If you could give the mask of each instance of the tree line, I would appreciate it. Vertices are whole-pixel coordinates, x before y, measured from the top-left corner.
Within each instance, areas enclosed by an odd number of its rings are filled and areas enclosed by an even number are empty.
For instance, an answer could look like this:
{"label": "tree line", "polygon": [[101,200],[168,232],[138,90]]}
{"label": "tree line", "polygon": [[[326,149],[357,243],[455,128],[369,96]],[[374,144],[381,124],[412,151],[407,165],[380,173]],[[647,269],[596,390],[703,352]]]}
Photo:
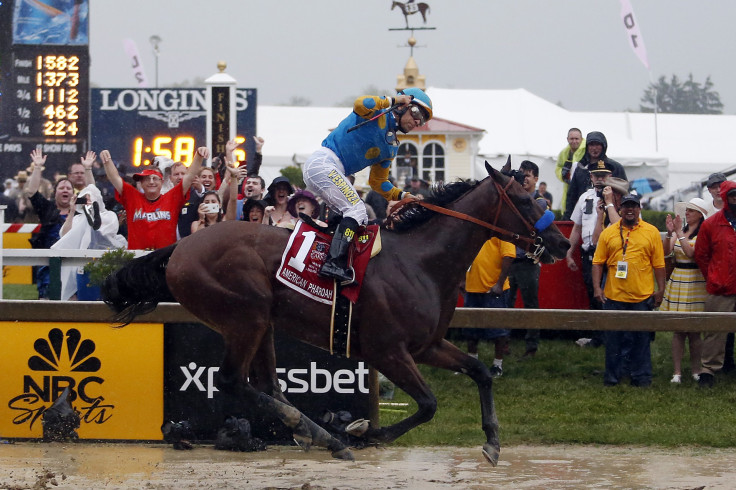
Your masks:
{"label": "tree line", "polygon": [[675,74],[668,80],[663,75],[654,83],[650,83],[641,98],[640,111],[649,113],[654,112],[656,99],[658,112],[665,113],[698,114],[723,114],[723,107],[719,93],[714,90],[714,85],[709,75],[702,84],[695,81],[691,72],[686,81],[681,81]]}

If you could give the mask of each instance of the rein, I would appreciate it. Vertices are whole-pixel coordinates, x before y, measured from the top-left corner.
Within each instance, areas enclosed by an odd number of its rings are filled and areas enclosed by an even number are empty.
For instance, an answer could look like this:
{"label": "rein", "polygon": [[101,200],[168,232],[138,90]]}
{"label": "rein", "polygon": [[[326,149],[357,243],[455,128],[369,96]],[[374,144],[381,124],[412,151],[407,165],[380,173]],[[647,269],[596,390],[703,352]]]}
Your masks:
{"label": "rein", "polygon": [[[553,215],[549,210],[533,225],[524,217],[510,199],[506,192],[512,181],[510,179],[505,188],[494,181],[500,197],[496,211],[493,223],[489,223],[461,212],[450,210],[433,204],[427,203],[414,197],[408,197],[401,200],[393,209],[392,216],[405,205],[411,202],[435,212],[473,223],[501,234],[526,243],[525,251],[530,259],[537,263],[545,250],[542,237],[538,235],[536,231],[543,231],[552,221]],[[507,203],[520,220],[525,224],[529,233],[529,237],[517,234],[496,225],[501,211],[501,200]]]}
{"label": "rein", "polygon": [[504,235],[506,235],[514,239],[521,240],[530,244],[534,243],[535,239],[522,236],[499,227],[494,224],[488,223],[463,213],[451,210],[435,205],[423,202],[414,198],[405,198],[400,204],[404,201],[410,202],[414,201],[421,206],[436,212],[470,222],[492,230]]}

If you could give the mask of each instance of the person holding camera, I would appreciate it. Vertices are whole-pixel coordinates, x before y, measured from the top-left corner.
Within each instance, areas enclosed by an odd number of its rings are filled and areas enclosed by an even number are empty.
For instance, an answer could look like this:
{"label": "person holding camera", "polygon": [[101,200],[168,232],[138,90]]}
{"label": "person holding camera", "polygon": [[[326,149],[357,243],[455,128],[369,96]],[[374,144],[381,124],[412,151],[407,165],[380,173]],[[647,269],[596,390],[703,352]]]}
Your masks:
{"label": "person holding camera", "polygon": [[201,203],[197,206],[198,220],[191,223],[191,234],[222,221],[231,220],[236,219],[237,209],[238,168],[234,167],[234,162],[227,161],[225,165],[226,169],[225,179],[222,187],[226,187],[229,189],[227,206],[223,207],[220,191],[208,190],[202,195]]}
{"label": "person holding camera", "polygon": [[[62,250],[73,249],[85,250],[90,249],[106,250],[127,247],[127,241],[119,232],[119,223],[118,216],[113,212],[106,209],[100,190],[93,184],[89,184],[76,195],[71,197],[71,210],[60,232],[61,238],[49,248]],[[88,300],[92,301],[100,299],[99,288],[89,285],[89,274],[80,271],[80,267],[74,266],[62,265],[60,274],[61,282],[61,300]]]}
{"label": "person holding camera", "polygon": [[[68,215],[72,210],[71,200],[74,194],[74,188],[69,178],[61,178],[55,183],[53,195],[51,199],[44,197],[39,190],[47,156],[43,154],[42,150],[38,148],[31,151],[31,162],[32,172],[23,191],[24,195],[29,199],[41,225],[40,231],[32,236],[29,240],[33,249],[48,249],[59,240],[61,229]],[[41,266],[36,271],[35,277],[39,299],[49,299],[50,270],[48,266]]]}
{"label": "person holding camera", "polygon": [[[507,300],[509,308],[514,308],[518,291],[520,292],[524,308],[531,309],[539,308],[538,292],[541,267],[539,263],[526,256],[526,250],[516,246],[516,254],[509,271],[510,288]],[[528,160],[523,160],[517,171],[512,171],[511,175],[518,181],[530,196],[534,196],[539,176],[539,168],[537,164]],[[526,349],[523,358],[529,358],[535,356],[538,348],[540,333],[539,329],[528,329],[525,334]],[[535,198],[535,203],[545,212],[548,208],[547,201],[543,197]]]}
{"label": "person holding camera", "polygon": [[595,163],[595,167],[590,169],[590,176],[593,186],[580,196],[571,215],[571,220],[574,224],[569,237],[571,246],[567,253],[566,262],[569,269],[577,272],[578,267],[573,255],[581,244],[581,264],[583,277],[590,302],[590,309],[595,310],[601,309],[601,305],[595,298],[593,294],[592,275],[592,259],[595,252],[597,240],[594,240],[594,232],[598,217],[598,210],[606,206],[613,207],[613,204],[607,205],[602,197],[606,179],[612,174],[612,168],[602,160]]}
{"label": "person holding camera", "polygon": [[578,162],[584,157],[586,150],[586,141],[583,137],[580,129],[573,127],[568,130],[567,137],[568,144],[558,155],[555,173],[557,177],[563,185],[562,194],[560,200],[560,209],[564,212],[566,209],[568,187],[577,162]]}

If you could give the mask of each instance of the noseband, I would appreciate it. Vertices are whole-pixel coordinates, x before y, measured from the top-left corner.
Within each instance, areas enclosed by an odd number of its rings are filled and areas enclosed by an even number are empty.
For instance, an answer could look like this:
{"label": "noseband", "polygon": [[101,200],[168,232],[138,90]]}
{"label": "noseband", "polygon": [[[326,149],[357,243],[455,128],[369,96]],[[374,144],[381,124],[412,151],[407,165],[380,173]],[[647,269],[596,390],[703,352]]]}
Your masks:
{"label": "noseband", "polygon": [[[436,212],[474,223],[494,231],[499,234],[507,236],[514,240],[520,241],[525,243],[524,249],[527,257],[537,264],[545,250],[544,241],[539,233],[546,229],[554,221],[554,213],[546,209],[543,216],[532,225],[521,213],[506,193],[514,179],[510,179],[504,188],[494,180],[500,198],[498,202],[493,223],[489,223],[460,212],[454,211],[413,198],[404,198],[396,207],[393,214],[404,205],[410,202],[414,202],[419,205]],[[528,236],[523,236],[496,225],[502,208],[502,201],[504,201],[526,226]]]}
{"label": "noseband", "polygon": [[[511,209],[521,220],[525,225],[530,237],[522,237],[517,234],[514,237],[527,243],[525,248],[526,256],[532,260],[535,264],[538,263],[545,250],[544,241],[543,237],[539,234],[552,224],[554,220],[554,214],[549,210],[545,210],[544,214],[533,225],[523,216],[507,194],[507,190],[511,185],[514,179],[510,179],[504,188],[494,180],[494,184],[502,200],[506,202]],[[495,225],[500,215],[501,209],[501,201],[499,199],[494,220]]]}

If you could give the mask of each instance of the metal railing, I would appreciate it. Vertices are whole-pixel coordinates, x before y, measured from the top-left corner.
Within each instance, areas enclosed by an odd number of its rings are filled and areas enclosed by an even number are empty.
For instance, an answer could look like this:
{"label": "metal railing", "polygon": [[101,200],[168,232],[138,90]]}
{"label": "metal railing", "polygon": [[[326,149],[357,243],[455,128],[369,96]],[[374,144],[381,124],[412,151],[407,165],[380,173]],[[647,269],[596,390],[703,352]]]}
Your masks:
{"label": "metal railing", "polygon": [[[520,329],[660,331],[736,331],[736,313],[702,312],[659,312],[551,309],[498,309],[456,308],[450,328],[497,328]],[[5,300],[0,302],[0,321],[59,321],[92,322],[108,321],[112,315],[107,306],[100,302],[77,301],[73,302],[58,302]],[[63,265],[81,266],[107,252],[102,250],[2,249],[2,233],[0,233],[0,268],[4,265],[51,265],[54,270]],[[200,322],[177,303],[162,303],[152,312],[137,319],[136,322]],[[134,251],[136,257],[144,255],[150,251]],[[2,222],[4,206],[0,206],[0,222]],[[0,298],[2,298],[2,284],[0,280]]]}
{"label": "metal railing", "polygon": [[[75,249],[71,250],[55,249],[3,249],[4,232],[0,232],[0,272],[4,266],[42,266],[46,265],[51,267],[51,280],[58,283],[60,288],[60,266],[83,266],[93,260],[101,257],[107,250],[88,249],[84,250]],[[0,224],[3,230],[8,227],[4,223],[4,217],[5,205],[0,205]],[[130,250],[138,257],[151,252],[146,250]],[[0,280],[0,300],[3,296],[3,282]]]}

